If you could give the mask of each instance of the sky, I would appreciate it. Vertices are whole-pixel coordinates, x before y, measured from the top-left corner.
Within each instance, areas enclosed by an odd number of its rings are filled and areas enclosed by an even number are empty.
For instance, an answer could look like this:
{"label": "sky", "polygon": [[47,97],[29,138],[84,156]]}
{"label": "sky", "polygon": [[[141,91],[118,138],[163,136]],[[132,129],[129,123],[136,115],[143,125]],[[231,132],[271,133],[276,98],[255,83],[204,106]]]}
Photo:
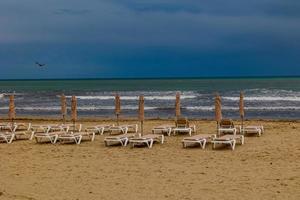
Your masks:
{"label": "sky", "polygon": [[[153,77],[189,77],[232,76],[279,76],[300,75],[300,0],[294,0],[183,0],[72,0],[0,0],[0,79],[86,78],[120,78]],[[45,68],[40,68],[35,65],[36,61],[47,64]]]}

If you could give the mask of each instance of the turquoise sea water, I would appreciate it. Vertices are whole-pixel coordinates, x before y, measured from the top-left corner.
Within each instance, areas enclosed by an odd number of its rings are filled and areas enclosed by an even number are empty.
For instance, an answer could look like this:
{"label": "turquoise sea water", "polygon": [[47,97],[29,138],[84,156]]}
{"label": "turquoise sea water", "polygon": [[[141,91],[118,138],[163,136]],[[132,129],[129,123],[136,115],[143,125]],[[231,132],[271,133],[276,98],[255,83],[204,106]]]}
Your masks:
{"label": "turquoise sea water", "polygon": [[188,117],[193,118],[213,118],[214,114],[214,93],[219,92],[222,97],[222,108],[224,117],[239,118],[238,109],[239,92],[244,91],[245,95],[246,117],[251,118],[280,119],[296,119],[300,118],[300,77],[286,78],[275,77],[273,78],[206,78],[174,79],[118,79],[96,80],[7,80],[0,81],[0,115],[6,115],[8,107],[8,98],[5,94],[15,93],[16,99],[17,115],[55,116],[59,117],[60,109],[60,94],[63,93],[69,97],[75,94],[78,98],[78,111],[79,116],[108,117],[112,117],[114,108],[114,95],[116,92],[120,93],[122,102],[122,115],[132,117],[137,115],[138,95],[145,94],[145,111],[146,117],[155,117],[168,118],[174,116],[175,92],[180,91],[181,93],[182,113]]}

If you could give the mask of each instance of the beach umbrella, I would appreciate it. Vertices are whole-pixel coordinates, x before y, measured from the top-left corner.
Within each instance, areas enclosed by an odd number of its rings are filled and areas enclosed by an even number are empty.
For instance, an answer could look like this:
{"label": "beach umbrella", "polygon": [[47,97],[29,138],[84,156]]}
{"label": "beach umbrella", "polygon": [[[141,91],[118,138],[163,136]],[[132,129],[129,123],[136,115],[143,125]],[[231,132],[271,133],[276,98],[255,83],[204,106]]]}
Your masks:
{"label": "beach umbrella", "polygon": [[77,100],[75,96],[72,96],[71,103],[71,119],[73,123],[73,127],[74,125],[73,129],[75,132],[75,124],[77,120]]}
{"label": "beach umbrella", "polygon": [[178,91],[176,94],[175,109],[175,114],[176,118],[179,118],[181,114],[180,101],[180,94]]}
{"label": "beach umbrella", "polygon": [[117,120],[117,125],[119,125],[119,117],[121,110],[121,105],[120,98],[119,94],[116,94],[115,97],[115,113]]}
{"label": "beach umbrella", "polygon": [[217,129],[219,129],[219,125],[222,118],[221,102],[221,98],[219,94],[217,93],[215,97],[215,119],[217,123]]}
{"label": "beach umbrella", "polygon": [[141,124],[141,133],[143,136],[143,130],[144,114],[144,96],[142,95],[140,96],[139,97],[139,120]]}
{"label": "beach umbrella", "polygon": [[242,122],[242,131],[243,129],[243,124],[245,112],[244,111],[244,96],[243,92],[240,92],[240,96],[239,107],[239,111]]}
{"label": "beach umbrella", "polygon": [[9,110],[8,115],[10,121],[11,119],[12,124],[16,116],[15,107],[14,99],[14,95],[10,95],[9,98],[10,99],[9,102]]}
{"label": "beach umbrella", "polygon": [[61,112],[64,125],[65,124],[67,112],[67,105],[66,98],[64,94],[62,94],[61,97]]}

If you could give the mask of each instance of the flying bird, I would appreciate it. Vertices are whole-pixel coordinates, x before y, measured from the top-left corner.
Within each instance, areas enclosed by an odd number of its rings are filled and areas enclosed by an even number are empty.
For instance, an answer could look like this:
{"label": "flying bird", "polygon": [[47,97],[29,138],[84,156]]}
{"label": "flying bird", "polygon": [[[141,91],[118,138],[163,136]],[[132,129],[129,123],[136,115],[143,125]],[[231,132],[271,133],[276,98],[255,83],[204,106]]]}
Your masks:
{"label": "flying bird", "polygon": [[42,64],[38,62],[35,62],[35,64],[39,67],[43,67],[47,64]]}

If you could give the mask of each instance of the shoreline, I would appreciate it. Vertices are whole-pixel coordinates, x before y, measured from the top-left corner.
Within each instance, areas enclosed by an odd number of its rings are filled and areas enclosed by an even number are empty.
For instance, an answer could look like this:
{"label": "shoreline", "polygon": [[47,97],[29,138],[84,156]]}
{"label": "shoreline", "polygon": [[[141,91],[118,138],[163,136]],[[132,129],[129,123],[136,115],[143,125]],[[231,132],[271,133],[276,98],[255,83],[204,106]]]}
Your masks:
{"label": "shoreline", "polygon": [[[62,119],[57,118],[53,117],[40,116],[34,117],[36,116],[26,116],[22,117],[17,117],[14,121],[18,122],[19,121],[51,121],[62,122]],[[116,121],[116,118],[108,117],[80,117],[82,118],[78,118],[77,122],[92,122],[111,121]],[[253,118],[249,119],[244,119],[244,122],[258,121],[261,122],[300,122],[300,119],[256,119]],[[145,118],[145,122],[150,121],[174,121],[175,117],[173,118],[159,118],[153,117],[155,118]],[[190,122],[191,121],[200,121],[215,122],[215,120],[214,119],[202,118],[188,118]],[[125,118],[120,117],[119,120],[120,122],[131,121],[138,121],[138,117],[123,117]],[[6,122],[10,122],[12,121],[7,118],[7,117],[5,118],[0,118],[0,121]],[[233,121],[238,123],[241,122],[241,119],[235,119],[229,118],[227,119],[232,119]],[[66,122],[71,122],[71,120],[67,118]],[[223,118],[226,119],[228,118]]]}

